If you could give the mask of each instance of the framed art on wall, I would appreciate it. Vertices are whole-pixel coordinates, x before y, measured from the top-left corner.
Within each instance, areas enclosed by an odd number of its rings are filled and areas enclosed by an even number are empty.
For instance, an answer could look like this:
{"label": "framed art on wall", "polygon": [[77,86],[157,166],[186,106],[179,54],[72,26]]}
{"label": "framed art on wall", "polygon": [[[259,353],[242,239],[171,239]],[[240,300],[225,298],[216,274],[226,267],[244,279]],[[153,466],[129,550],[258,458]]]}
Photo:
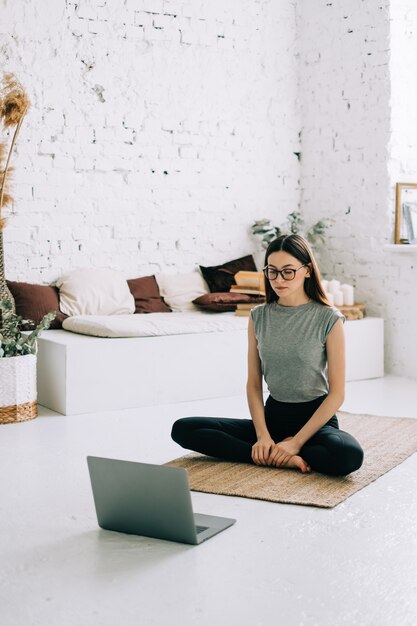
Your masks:
{"label": "framed art on wall", "polygon": [[394,244],[417,244],[417,183],[396,183],[396,190],[395,223]]}

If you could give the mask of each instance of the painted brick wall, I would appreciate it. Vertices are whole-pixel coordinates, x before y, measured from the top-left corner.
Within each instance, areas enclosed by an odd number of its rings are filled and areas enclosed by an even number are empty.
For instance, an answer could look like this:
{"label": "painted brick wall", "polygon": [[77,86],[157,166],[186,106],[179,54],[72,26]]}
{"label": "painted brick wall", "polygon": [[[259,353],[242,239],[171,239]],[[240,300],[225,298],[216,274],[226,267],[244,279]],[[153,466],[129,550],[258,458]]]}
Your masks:
{"label": "painted brick wall", "polygon": [[379,288],[375,281],[381,279],[381,272],[377,270],[381,262],[381,246],[391,238],[391,209],[388,205],[388,144],[390,135],[389,27],[389,2],[363,2],[359,0],[345,0],[337,2],[316,0],[311,3],[300,4],[298,27],[300,60],[299,67],[302,111],[301,207],[312,218],[327,216],[336,220],[329,233],[328,248],[321,254],[324,271],[356,282],[359,297],[368,301],[375,311],[382,305]]}
{"label": "painted brick wall", "polygon": [[[417,4],[412,0],[397,0],[390,3],[391,40],[390,69],[391,81],[391,130],[389,154],[389,175],[391,186],[390,205],[394,206],[395,200],[394,196],[395,184],[399,182],[417,182],[417,115],[416,111],[417,87],[415,76],[417,53]],[[417,266],[417,253],[401,254],[389,252],[387,261],[395,274],[392,280],[386,281],[386,315],[390,322],[387,329],[387,344],[389,348],[390,365],[391,371],[417,379],[417,325],[416,320],[417,300],[416,280]]]}
{"label": "painted brick wall", "polygon": [[22,130],[14,163],[14,213],[5,231],[7,276],[12,279],[49,282],[71,267],[111,266],[131,277],[153,272],[172,266],[185,272],[199,263],[216,264],[252,251],[253,242],[248,233],[251,222],[266,215],[279,221],[299,201],[299,163],[293,152],[299,152],[299,122],[295,44],[295,8],[290,0],[207,0],[42,0],[2,1],[0,52],[2,70],[15,72],[29,92],[33,105]]}
{"label": "painted brick wall", "polygon": [[417,378],[417,326],[415,322],[417,295],[415,290],[417,257],[400,255],[383,247],[393,241],[394,197],[395,181],[406,178],[417,182],[417,143],[415,107],[417,89],[413,75],[417,53],[417,27],[416,10],[411,0],[403,2],[349,0],[335,1],[316,0],[310,3],[298,3],[298,17],[297,21],[302,128],[301,193],[301,208],[311,221],[324,216],[333,218],[335,222],[329,233],[328,246],[320,252],[321,265],[327,277],[334,276],[355,285],[358,301],[366,301],[368,314],[383,316],[386,321],[386,370],[393,373]]}
{"label": "painted brick wall", "polygon": [[[281,223],[288,212],[300,205],[309,224],[324,216],[336,220],[319,258],[325,273],[355,284],[358,299],[367,302],[368,313],[386,318],[387,371],[417,378],[417,349],[415,276],[417,257],[394,254],[383,247],[393,239],[394,185],[397,180],[417,181],[414,61],[416,57],[417,18],[413,0],[264,1],[96,0],[34,2],[3,0],[0,42],[1,68],[16,72],[32,95],[33,107],[22,131],[15,160],[15,212],[5,232],[7,265],[9,278],[47,282],[72,267],[112,265],[132,277],[170,267],[188,271],[198,263],[218,263],[251,251],[253,245],[247,229],[254,219],[267,216]],[[293,154],[302,150],[301,165]]]}

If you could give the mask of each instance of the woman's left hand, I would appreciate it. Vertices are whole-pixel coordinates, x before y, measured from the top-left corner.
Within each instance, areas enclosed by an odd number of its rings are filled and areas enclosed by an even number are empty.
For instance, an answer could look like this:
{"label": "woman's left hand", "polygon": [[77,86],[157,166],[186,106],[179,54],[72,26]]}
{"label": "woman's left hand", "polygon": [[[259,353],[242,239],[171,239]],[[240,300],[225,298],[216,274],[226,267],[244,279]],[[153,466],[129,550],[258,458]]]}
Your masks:
{"label": "woman's left hand", "polygon": [[295,441],[293,437],[289,437],[284,440],[275,444],[271,449],[267,462],[267,464],[273,466],[277,467],[281,467],[285,465],[290,459],[293,455],[298,455],[300,448]]}

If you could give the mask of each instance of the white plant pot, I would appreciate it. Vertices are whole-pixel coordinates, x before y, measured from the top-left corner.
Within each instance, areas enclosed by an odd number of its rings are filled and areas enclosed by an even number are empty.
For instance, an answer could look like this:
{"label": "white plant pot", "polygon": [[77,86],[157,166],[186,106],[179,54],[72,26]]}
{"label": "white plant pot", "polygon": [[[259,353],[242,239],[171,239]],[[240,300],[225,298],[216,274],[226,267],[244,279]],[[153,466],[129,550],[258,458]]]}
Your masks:
{"label": "white plant pot", "polygon": [[26,355],[6,358],[0,358],[0,423],[10,423],[23,421],[37,417],[37,398],[36,367],[37,359],[36,355]]}

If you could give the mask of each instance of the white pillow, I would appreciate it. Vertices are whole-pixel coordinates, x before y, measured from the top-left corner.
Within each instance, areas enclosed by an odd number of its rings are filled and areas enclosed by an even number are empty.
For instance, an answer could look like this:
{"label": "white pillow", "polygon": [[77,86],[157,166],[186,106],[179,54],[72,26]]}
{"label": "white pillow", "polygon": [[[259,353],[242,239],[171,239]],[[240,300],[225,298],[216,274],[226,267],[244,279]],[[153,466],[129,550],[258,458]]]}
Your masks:
{"label": "white pillow", "polygon": [[126,278],[120,273],[110,269],[100,268],[94,269],[81,269],[75,270],[63,276],[56,281],[56,285],[59,289],[60,305],[60,310],[67,315],[71,316],[78,315],[117,315],[135,313],[135,300],[129,289]]}
{"label": "white pillow", "polygon": [[172,274],[164,273],[156,274],[155,277],[159,287],[160,294],[164,299],[167,305],[174,311],[193,311],[198,308],[191,302],[196,298],[209,292],[207,284],[199,271],[188,272],[190,273],[178,274]]}

